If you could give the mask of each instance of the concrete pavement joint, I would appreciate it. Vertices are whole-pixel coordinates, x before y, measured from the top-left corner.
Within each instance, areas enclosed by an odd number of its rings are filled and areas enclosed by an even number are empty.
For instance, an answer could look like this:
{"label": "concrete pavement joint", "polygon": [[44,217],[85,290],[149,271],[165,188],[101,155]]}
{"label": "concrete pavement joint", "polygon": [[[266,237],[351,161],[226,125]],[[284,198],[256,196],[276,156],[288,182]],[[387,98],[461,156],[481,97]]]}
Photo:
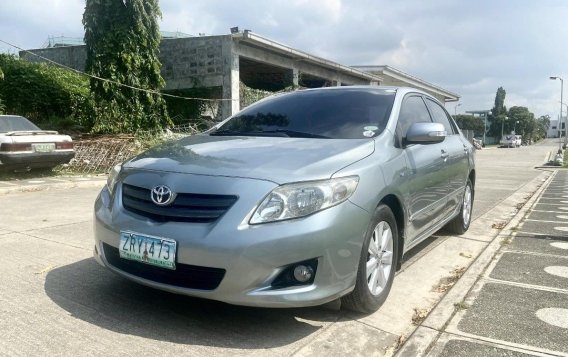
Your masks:
{"label": "concrete pavement joint", "polygon": [[551,254],[545,253],[533,252],[523,251],[511,249],[512,250],[508,250],[504,253],[511,253],[520,254],[537,256],[546,257],[550,257],[564,259],[568,259],[568,256],[564,256]]}
{"label": "concrete pavement joint", "polygon": [[522,288],[543,291],[563,294],[568,294],[568,290],[564,289],[550,287],[530,284],[514,282],[488,277],[482,279],[486,283],[492,283],[511,286],[514,286]]}
{"label": "concrete pavement joint", "polygon": [[538,236],[547,236],[549,237],[554,235],[546,233],[531,232],[519,230],[517,233],[522,234]]}
{"label": "concrete pavement joint", "polygon": [[479,339],[466,336],[459,334],[448,332],[444,332],[438,341],[442,342],[431,351],[436,352],[431,355],[437,355],[442,352],[443,348],[448,342],[453,340],[464,341],[506,350],[513,351],[521,353],[544,357],[549,356],[559,356],[561,355],[540,352],[520,347],[516,347],[497,342],[483,341]]}
{"label": "concrete pavement joint", "polygon": [[543,220],[529,219],[524,220],[527,222],[533,222],[550,223],[563,224],[567,224],[568,222],[564,221],[559,221]]}
{"label": "concrete pavement joint", "polygon": [[293,351],[291,352],[290,356],[295,356],[299,353],[306,347],[313,343],[318,339],[316,338],[322,335],[322,334],[333,326],[342,319],[345,315],[345,313],[341,312],[336,316],[336,317],[335,321],[330,322],[327,326],[323,326],[321,329],[316,332],[314,337],[313,339],[308,341],[300,346]]}
{"label": "concrete pavement joint", "polygon": [[568,354],[557,351],[536,347],[531,345],[521,344],[516,343],[477,335],[464,332],[452,327],[445,332],[453,335],[462,337],[466,337],[474,341],[479,341],[486,342],[519,349],[527,351],[534,352],[542,353],[548,356],[557,356],[568,357]]}
{"label": "concrete pavement joint", "polygon": [[91,249],[86,248],[70,244],[45,238],[40,237],[27,233],[23,232],[19,232],[19,234],[21,234],[27,236],[31,238],[37,239],[45,241],[62,245],[86,251],[91,251]]}

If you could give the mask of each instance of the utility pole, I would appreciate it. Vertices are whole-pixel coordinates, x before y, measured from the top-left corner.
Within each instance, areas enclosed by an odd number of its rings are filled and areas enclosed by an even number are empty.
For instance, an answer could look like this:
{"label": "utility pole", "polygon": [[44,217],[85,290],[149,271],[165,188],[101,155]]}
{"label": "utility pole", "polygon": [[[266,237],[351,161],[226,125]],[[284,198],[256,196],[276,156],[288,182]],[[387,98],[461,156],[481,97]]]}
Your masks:
{"label": "utility pole", "polygon": [[[561,77],[555,76],[551,76],[550,79],[553,80],[559,79],[561,82],[561,91],[560,110],[560,114],[558,123],[559,131],[559,149],[563,148],[562,147],[562,127],[563,97],[563,80]],[[565,122],[564,131],[565,135],[564,136],[564,147],[565,145],[566,147],[568,138],[566,134],[567,129],[568,131],[567,125],[568,123]]]}

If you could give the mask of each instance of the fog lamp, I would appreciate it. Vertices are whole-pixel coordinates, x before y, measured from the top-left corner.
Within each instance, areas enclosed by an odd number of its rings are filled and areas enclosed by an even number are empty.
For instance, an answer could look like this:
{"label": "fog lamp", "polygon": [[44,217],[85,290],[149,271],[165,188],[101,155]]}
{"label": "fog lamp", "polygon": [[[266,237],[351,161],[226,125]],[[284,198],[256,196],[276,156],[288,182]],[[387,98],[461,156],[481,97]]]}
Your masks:
{"label": "fog lamp", "polygon": [[311,267],[303,265],[299,265],[294,268],[293,275],[295,279],[299,282],[303,283],[309,281],[312,277],[313,273],[313,269]]}

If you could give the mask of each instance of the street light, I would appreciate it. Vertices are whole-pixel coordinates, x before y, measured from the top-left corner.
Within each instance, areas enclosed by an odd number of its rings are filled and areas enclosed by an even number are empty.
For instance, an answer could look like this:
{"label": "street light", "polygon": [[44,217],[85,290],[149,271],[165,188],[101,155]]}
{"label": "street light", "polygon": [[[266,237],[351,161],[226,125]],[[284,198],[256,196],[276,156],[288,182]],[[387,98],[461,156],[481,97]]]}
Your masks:
{"label": "street light", "polygon": [[514,125],[514,129],[513,131],[516,135],[516,124],[520,122],[518,121],[519,120],[515,121]]}
{"label": "street light", "polygon": [[457,108],[463,104],[461,103],[457,104],[454,108],[455,117],[456,115],[457,117]]}
{"label": "street light", "polygon": [[488,115],[492,114],[492,111],[487,111],[484,115],[484,125],[483,140],[483,144],[484,146],[486,141],[487,123],[487,119]]}
{"label": "street light", "polygon": [[[561,77],[555,76],[551,76],[549,77],[552,81],[553,80],[559,79],[561,82],[561,98],[560,103],[561,101],[560,110],[560,115],[558,123],[559,129],[559,148],[561,148],[562,138],[561,124],[562,120],[562,115],[563,107],[562,109],[563,101],[563,80]],[[565,134],[565,136],[565,145],[567,138]],[[566,130],[566,126],[565,124],[565,128]]]}

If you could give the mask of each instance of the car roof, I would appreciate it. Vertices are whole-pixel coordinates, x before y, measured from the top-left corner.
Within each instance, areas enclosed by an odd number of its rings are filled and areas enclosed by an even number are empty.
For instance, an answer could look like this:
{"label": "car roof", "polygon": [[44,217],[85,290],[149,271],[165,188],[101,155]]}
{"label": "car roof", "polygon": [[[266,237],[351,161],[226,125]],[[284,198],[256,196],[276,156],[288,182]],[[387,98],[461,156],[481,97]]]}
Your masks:
{"label": "car roof", "polygon": [[404,95],[408,93],[418,93],[436,99],[436,98],[429,94],[419,89],[410,87],[402,86],[397,86],[357,85],[351,86],[340,86],[328,87],[312,88],[304,89],[298,92],[309,91],[347,91],[357,89],[362,89],[374,91],[387,91],[385,90],[395,91],[397,94]]}

